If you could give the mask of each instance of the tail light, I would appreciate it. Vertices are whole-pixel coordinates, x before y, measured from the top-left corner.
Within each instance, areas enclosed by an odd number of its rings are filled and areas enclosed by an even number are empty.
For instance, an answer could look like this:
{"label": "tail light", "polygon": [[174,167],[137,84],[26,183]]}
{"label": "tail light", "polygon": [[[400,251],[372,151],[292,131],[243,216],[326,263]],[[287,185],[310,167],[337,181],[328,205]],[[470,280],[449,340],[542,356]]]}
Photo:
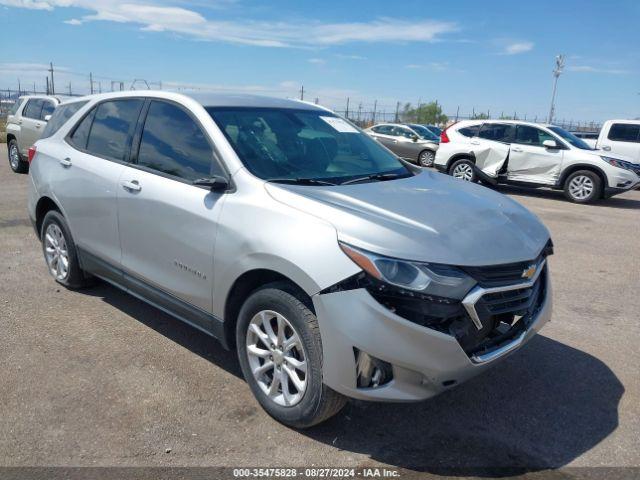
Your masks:
{"label": "tail light", "polygon": [[35,156],[36,152],[36,148],[35,146],[31,146],[28,150],[28,162],[30,165]]}
{"label": "tail light", "polygon": [[446,132],[446,129],[442,131],[440,135],[440,143],[449,143],[450,141],[450,140]]}

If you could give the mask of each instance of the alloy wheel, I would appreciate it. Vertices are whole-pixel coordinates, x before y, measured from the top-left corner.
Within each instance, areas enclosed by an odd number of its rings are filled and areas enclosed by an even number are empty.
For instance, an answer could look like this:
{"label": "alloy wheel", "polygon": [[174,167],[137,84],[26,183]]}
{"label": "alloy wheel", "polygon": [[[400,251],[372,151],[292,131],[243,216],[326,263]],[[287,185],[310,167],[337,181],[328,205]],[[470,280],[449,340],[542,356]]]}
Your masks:
{"label": "alloy wheel", "polygon": [[287,407],[294,406],[302,400],[307,387],[307,357],[300,336],[293,326],[283,315],[271,310],[264,310],[257,313],[249,323],[246,335],[246,348],[249,365],[255,380],[262,391],[276,404]]}
{"label": "alloy wheel", "polygon": [[434,164],[435,154],[431,151],[425,151],[420,154],[419,161],[420,165],[424,167],[430,167]]}
{"label": "alloy wheel", "polygon": [[461,163],[454,168],[452,173],[452,177],[467,181],[471,181],[473,177],[473,170],[470,164],[465,163]]}
{"label": "alloy wheel", "polygon": [[66,241],[60,228],[56,223],[51,223],[46,229],[44,238],[45,244],[45,253],[47,264],[52,275],[58,280],[62,281],[66,279],[69,273],[69,256]]}
{"label": "alloy wheel", "polygon": [[12,169],[17,170],[19,166],[20,162],[20,157],[17,146],[15,144],[11,144],[9,152],[9,158]]}
{"label": "alloy wheel", "polygon": [[569,184],[569,191],[572,197],[578,200],[583,200],[591,196],[595,188],[593,180],[589,177],[585,175],[579,175],[573,178],[572,178]]}

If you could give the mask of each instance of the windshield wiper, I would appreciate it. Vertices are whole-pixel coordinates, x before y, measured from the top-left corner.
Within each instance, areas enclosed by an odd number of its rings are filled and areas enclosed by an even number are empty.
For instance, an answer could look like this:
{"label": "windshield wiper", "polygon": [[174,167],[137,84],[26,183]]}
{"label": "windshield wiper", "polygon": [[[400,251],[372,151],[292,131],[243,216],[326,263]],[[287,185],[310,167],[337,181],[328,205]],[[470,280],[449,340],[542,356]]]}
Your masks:
{"label": "windshield wiper", "polygon": [[391,173],[377,173],[369,175],[355,178],[341,183],[340,185],[354,184],[369,181],[383,181],[390,180],[398,178],[405,178],[410,175],[405,174]]}
{"label": "windshield wiper", "polygon": [[327,181],[310,178],[275,178],[267,180],[268,182],[279,183],[291,184],[308,185],[313,185],[334,186],[338,184]]}

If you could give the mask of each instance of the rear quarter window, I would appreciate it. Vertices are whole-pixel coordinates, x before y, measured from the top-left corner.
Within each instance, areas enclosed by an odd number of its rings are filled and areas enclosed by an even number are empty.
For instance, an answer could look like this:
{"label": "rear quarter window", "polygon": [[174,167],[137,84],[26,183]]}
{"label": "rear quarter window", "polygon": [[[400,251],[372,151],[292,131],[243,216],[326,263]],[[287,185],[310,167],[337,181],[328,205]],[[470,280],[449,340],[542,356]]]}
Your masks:
{"label": "rear quarter window", "polygon": [[471,125],[473,126],[464,127],[457,130],[460,134],[466,137],[472,137],[477,136],[478,133],[480,129],[480,125]]}
{"label": "rear quarter window", "polygon": [[614,141],[631,142],[636,143],[640,143],[640,125],[619,123],[614,123],[611,127],[608,134],[608,139]]}
{"label": "rear quarter window", "polygon": [[82,102],[78,102],[60,105],[53,113],[44,130],[41,138],[48,138],[57,132],[66,122],[70,118],[81,108],[88,102],[83,100]]}

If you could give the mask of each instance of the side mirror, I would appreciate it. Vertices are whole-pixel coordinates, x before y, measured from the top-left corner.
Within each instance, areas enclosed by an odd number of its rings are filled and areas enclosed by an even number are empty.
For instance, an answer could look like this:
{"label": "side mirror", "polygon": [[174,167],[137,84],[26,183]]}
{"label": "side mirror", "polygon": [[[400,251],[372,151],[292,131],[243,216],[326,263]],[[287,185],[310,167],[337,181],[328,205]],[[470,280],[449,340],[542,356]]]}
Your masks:
{"label": "side mirror", "polygon": [[559,147],[559,146],[555,140],[545,140],[543,141],[543,145],[545,148],[552,149],[558,149]]}
{"label": "side mirror", "polygon": [[47,114],[44,118],[44,121],[48,122],[50,120],[51,116],[50,113],[48,116]]}
{"label": "side mirror", "polygon": [[419,140],[419,136],[414,134],[411,138],[413,142],[417,142]]}
{"label": "side mirror", "polygon": [[196,186],[200,186],[208,188],[213,191],[218,191],[225,190],[229,187],[229,183],[227,179],[221,176],[213,176],[211,177],[201,178],[193,181],[192,184]]}

